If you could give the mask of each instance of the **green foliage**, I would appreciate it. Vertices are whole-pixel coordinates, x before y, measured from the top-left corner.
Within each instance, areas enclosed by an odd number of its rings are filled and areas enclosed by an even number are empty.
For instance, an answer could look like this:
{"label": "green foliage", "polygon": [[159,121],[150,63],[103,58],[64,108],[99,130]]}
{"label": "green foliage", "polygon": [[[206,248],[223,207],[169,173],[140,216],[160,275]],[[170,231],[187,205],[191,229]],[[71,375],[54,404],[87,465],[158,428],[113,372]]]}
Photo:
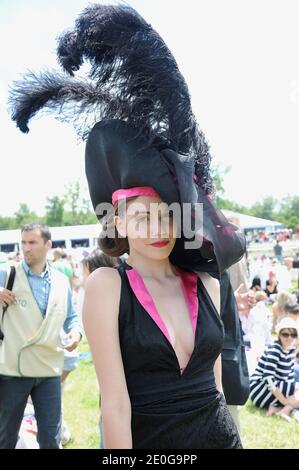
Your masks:
{"label": "green foliage", "polygon": [[297,225],[299,224],[299,196],[287,196],[282,199],[281,203],[281,207],[279,212],[277,215],[277,220],[282,222],[283,223],[288,227],[293,228]]}
{"label": "green foliage", "polygon": [[254,204],[250,207],[246,207],[239,204],[238,203],[225,198],[224,183],[224,177],[230,169],[229,166],[223,169],[218,165],[213,168],[212,171],[216,189],[215,203],[219,208],[250,215],[256,217],[273,220],[280,222],[285,225],[286,228],[294,229],[299,223],[299,196],[287,196],[279,200],[271,196],[269,196]]}
{"label": "green foliage", "polygon": [[34,221],[38,221],[39,219],[37,215],[32,211],[30,209],[26,203],[21,203],[18,210],[14,215],[15,215],[15,220],[16,228],[19,228],[26,224],[30,223]]}
{"label": "green foliage", "polygon": [[224,185],[224,176],[230,171],[230,167],[228,166],[224,167],[224,168],[217,164],[211,167],[211,171],[215,187],[216,195],[215,200],[216,204],[220,206],[220,201],[224,201],[223,197],[224,197],[225,192]]}
{"label": "green foliage", "polygon": [[64,206],[65,202],[64,198],[59,198],[59,196],[55,196],[53,197],[49,197],[47,198],[46,209],[46,224],[51,227],[59,226],[63,225],[64,213]]}
{"label": "green foliage", "polygon": [[[45,215],[41,217],[36,215],[28,206],[26,203],[21,203],[18,210],[13,217],[0,217],[0,230],[21,228],[19,227],[25,224],[34,221],[46,223],[50,226],[88,225],[97,223],[97,219],[92,208],[89,196],[86,187],[81,187],[79,180],[66,185],[65,190],[65,194],[61,197],[58,196],[48,197],[45,209]],[[279,200],[270,195],[261,201],[257,202],[250,207],[246,207],[225,197],[224,180],[225,175],[230,171],[230,166],[222,167],[219,165],[215,165],[212,170],[216,190],[215,199],[215,203],[219,208],[263,218],[277,221],[282,223],[288,228],[293,228],[299,224],[299,196],[287,196]]]}
{"label": "green foliage", "polygon": [[16,229],[20,228],[24,224],[33,222],[45,223],[51,227],[57,226],[86,225],[97,223],[97,219],[92,208],[88,193],[86,188],[81,188],[79,180],[69,184],[65,188],[65,194],[62,196],[47,197],[45,208],[45,215],[41,217],[32,211],[30,209],[26,203],[21,203],[16,213],[11,217],[0,217],[0,230]]}
{"label": "green foliage", "polygon": [[14,217],[1,217],[0,215],[0,230],[18,229],[17,228],[16,218]]}
{"label": "green foliage", "polygon": [[63,220],[63,225],[84,225],[93,224],[97,223],[97,219],[92,209],[91,204],[86,188],[81,188],[79,180],[71,183],[66,186],[65,201],[65,209],[66,209]]}
{"label": "green foliage", "polygon": [[266,219],[271,219],[269,220],[275,219],[276,212],[275,211],[278,205],[278,201],[274,198],[271,196],[265,198],[260,202],[255,203],[251,208],[251,212],[254,216]]}

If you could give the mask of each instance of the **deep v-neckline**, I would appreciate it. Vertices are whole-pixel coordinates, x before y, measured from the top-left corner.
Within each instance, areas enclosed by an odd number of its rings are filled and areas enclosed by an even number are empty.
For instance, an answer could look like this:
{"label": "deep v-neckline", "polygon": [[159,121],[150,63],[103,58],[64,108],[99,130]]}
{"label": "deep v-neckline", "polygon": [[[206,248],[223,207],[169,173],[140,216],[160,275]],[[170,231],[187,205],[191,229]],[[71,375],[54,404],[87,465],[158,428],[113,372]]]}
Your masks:
{"label": "deep v-neckline", "polygon": [[167,327],[157,309],[152,296],[147,288],[141,275],[137,270],[124,261],[123,263],[129,268],[125,270],[128,279],[133,292],[135,296],[144,309],[152,319],[166,340],[167,343],[170,347],[175,358],[180,377],[184,376],[193,358],[197,346],[196,341],[198,321],[198,305],[197,286],[198,278],[197,274],[184,272],[177,267],[176,268],[179,275],[181,285],[188,309],[194,336],[194,345],[192,353],[187,364],[182,373],[177,355],[172,343]]}

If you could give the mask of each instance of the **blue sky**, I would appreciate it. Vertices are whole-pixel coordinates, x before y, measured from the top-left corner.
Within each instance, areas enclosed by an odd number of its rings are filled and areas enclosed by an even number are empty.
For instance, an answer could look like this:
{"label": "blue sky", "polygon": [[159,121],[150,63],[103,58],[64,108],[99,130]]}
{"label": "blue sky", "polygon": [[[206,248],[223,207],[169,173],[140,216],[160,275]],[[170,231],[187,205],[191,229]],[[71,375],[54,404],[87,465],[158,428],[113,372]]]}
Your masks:
{"label": "blue sky", "polygon": [[[226,196],[247,206],[269,194],[281,199],[285,194],[298,195],[299,113],[299,29],[297,24],[299,1],[253,0],[133,0],[127,2],[137,9],[161,35],[175,56],[190,89],[194,112],[209,141],[214,162],[232,168],[225,179]],[[9,84],[27,69],[38,71],[44,68],[58,67],[55,56],[56,38],[61,32],[72,26],[77,16],[90,2],[83,0],[0,0],[0,37],[1,45],[0,84],[1,153],[0,180],[0,214],[5,215],[15,213],[20,202],[25,202],[39,213],[43,213],[46,197],[64,193],[64,184],[79,178],[85,185],[84,164],[84,144],[80,144],[72,127],[58,122],[48,116],[37,117],[31,121],[31,133],[22,135],[10,120],[6,103]]]}

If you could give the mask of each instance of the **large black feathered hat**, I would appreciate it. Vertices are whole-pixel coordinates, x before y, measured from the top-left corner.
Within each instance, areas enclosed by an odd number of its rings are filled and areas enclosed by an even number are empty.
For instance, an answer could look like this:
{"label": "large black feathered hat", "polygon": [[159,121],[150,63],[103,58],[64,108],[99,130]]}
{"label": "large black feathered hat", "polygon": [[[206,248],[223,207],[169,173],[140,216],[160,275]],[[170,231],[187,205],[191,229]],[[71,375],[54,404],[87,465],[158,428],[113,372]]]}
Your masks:
{"label": "large black feathered hat", "polygon": [[[211,199],[213,185],[210,173],[210,159],[209,148],[192,112],[188,88],[171,53],[157,32],[133,9],[127,6],[110,6],[97,4],[87,7],[76,21],[74,30],[66,32],[60,37],[57,51],[59,63],[68,75],[48,71],[38,75],[28,72],[23,80],[14,84],[11,93],[12,118],[23,132],[29,132],[28,121],[44,107],[56,112],[59,119],[73,121],[78,131],[86,141],[86,172],[91,199],[95,209],[102,202],[111,202],[113,191],[139,186],[150,186],[158,192],[162,200],[169,204],[175,202],[191,204],[194,220],[198,203],[203,203],[203,231],[194,236],[202,238],[203,243],[200,249],[189,249],[185,247],[186,234],[177,240],[171,256],[172,262],[185,269],[220,272],[239,260],[244,255],[245,243],[243,234],[228,222],[220,210],[215,207]],[[89,61],[91,66],[88,77],[84,79],[74,78],[74,72],[78,70],[84,61]]]}

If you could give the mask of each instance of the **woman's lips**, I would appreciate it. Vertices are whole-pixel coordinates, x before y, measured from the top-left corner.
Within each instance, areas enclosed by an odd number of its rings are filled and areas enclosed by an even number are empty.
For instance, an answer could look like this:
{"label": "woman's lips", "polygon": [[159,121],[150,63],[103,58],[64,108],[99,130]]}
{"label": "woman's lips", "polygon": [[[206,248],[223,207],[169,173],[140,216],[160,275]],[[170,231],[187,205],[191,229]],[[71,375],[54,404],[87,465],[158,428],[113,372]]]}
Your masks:
{"label": "woman's lips", "polygon": [[150,245],[150,246],[157,247],[162,247],[166,246],[169,242],[170,241],[163,241],[159,242],[155,242],[151,244]]}

